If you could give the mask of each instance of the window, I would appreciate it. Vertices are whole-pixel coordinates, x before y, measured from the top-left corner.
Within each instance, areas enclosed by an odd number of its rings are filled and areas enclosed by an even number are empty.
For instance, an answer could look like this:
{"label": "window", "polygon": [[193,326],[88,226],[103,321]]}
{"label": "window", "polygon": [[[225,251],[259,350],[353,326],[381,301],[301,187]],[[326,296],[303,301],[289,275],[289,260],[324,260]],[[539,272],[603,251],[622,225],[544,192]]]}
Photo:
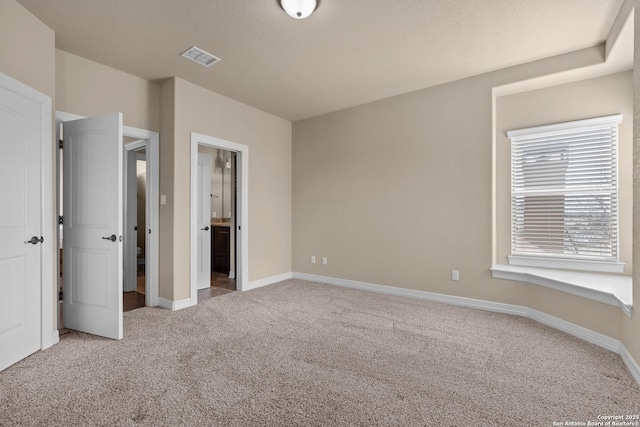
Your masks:
{"label": "window", "polygon": [[624,265],[618,261],[618,217],[617,128],[623,116],[611,116],[518,130],[507,132],[511,142],[511,236],[512,255],[509,259],[510,264],[531,266],[617,272],[621,272]]}

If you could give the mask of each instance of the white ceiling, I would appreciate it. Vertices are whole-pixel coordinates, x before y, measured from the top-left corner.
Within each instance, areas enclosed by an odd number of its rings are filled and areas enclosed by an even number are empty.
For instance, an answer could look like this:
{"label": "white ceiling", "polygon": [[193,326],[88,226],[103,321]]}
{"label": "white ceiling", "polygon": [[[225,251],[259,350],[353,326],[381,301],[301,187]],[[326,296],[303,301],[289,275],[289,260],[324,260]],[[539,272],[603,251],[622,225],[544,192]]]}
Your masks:
{"label": "white ceiling", "polygon": [[[596,45],[605,41],[623,0],[322,0],[316,12],[305,20],[291,19],[275,0],[17,0],[56,32],[56,46],[61,49],[152,81],[175,76],[286,119],[294,121],[506,67]],[[221,58],[221,62],[208,69],[182,58],[178,55],[193,44]]]}

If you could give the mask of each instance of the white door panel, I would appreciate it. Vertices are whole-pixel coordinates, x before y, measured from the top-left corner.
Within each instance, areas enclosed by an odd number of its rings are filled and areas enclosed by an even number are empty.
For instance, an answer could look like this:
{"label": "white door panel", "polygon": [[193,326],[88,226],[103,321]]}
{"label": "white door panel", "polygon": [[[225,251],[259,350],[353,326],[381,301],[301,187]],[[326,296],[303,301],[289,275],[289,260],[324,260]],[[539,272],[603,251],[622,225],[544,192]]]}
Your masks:
{"label": "white door panel", "polygon": [[39,104],[0,87],[0,281],[0,371],[41,348],[41,241],[35,244],[27,243],[32,237],[41,238],[41,146],[42,118]]}
{"label": "white door panel", "polygon": [[64,151],[64,231],[63,260],[64,302],[64,323],[67,328],[116,339],[122,339],[122,312],[123,246],[121,237],[123,233],[122,184],[122,114],[115,114],[72,121],[63,123]]}
{"label": "white door panel", "polygon": [[197,245],[197,259],[198,289],[203,289],[211,286],[211,201],[211,158],[208,154],[198,153],[198,173],[197,177],[198,191],[198,195],[197,220],[198,224]]}

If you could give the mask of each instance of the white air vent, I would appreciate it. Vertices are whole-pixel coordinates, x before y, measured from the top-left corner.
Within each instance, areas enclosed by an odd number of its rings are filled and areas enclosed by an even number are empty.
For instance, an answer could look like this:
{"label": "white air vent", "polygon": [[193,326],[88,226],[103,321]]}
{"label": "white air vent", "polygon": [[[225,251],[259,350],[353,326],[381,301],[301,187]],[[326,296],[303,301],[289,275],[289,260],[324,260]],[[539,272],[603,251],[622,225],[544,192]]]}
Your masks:
{"label": "white air vent", "polygon": [[181,54],[181,56],[208,68],[221,60],[221,59],[197,47],[194,46],[189,49]]}

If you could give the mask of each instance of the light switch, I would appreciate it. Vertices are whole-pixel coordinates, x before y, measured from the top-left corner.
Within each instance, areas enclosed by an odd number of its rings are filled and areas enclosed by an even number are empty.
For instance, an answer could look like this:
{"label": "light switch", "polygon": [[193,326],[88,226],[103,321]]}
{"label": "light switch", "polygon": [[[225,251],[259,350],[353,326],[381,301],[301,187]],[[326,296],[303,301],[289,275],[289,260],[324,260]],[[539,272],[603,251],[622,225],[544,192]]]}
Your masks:
{"label": "light switch", "polygon": [[160,198],[160,204],[162,205],[166,205],[166,195],[161,195]]}

